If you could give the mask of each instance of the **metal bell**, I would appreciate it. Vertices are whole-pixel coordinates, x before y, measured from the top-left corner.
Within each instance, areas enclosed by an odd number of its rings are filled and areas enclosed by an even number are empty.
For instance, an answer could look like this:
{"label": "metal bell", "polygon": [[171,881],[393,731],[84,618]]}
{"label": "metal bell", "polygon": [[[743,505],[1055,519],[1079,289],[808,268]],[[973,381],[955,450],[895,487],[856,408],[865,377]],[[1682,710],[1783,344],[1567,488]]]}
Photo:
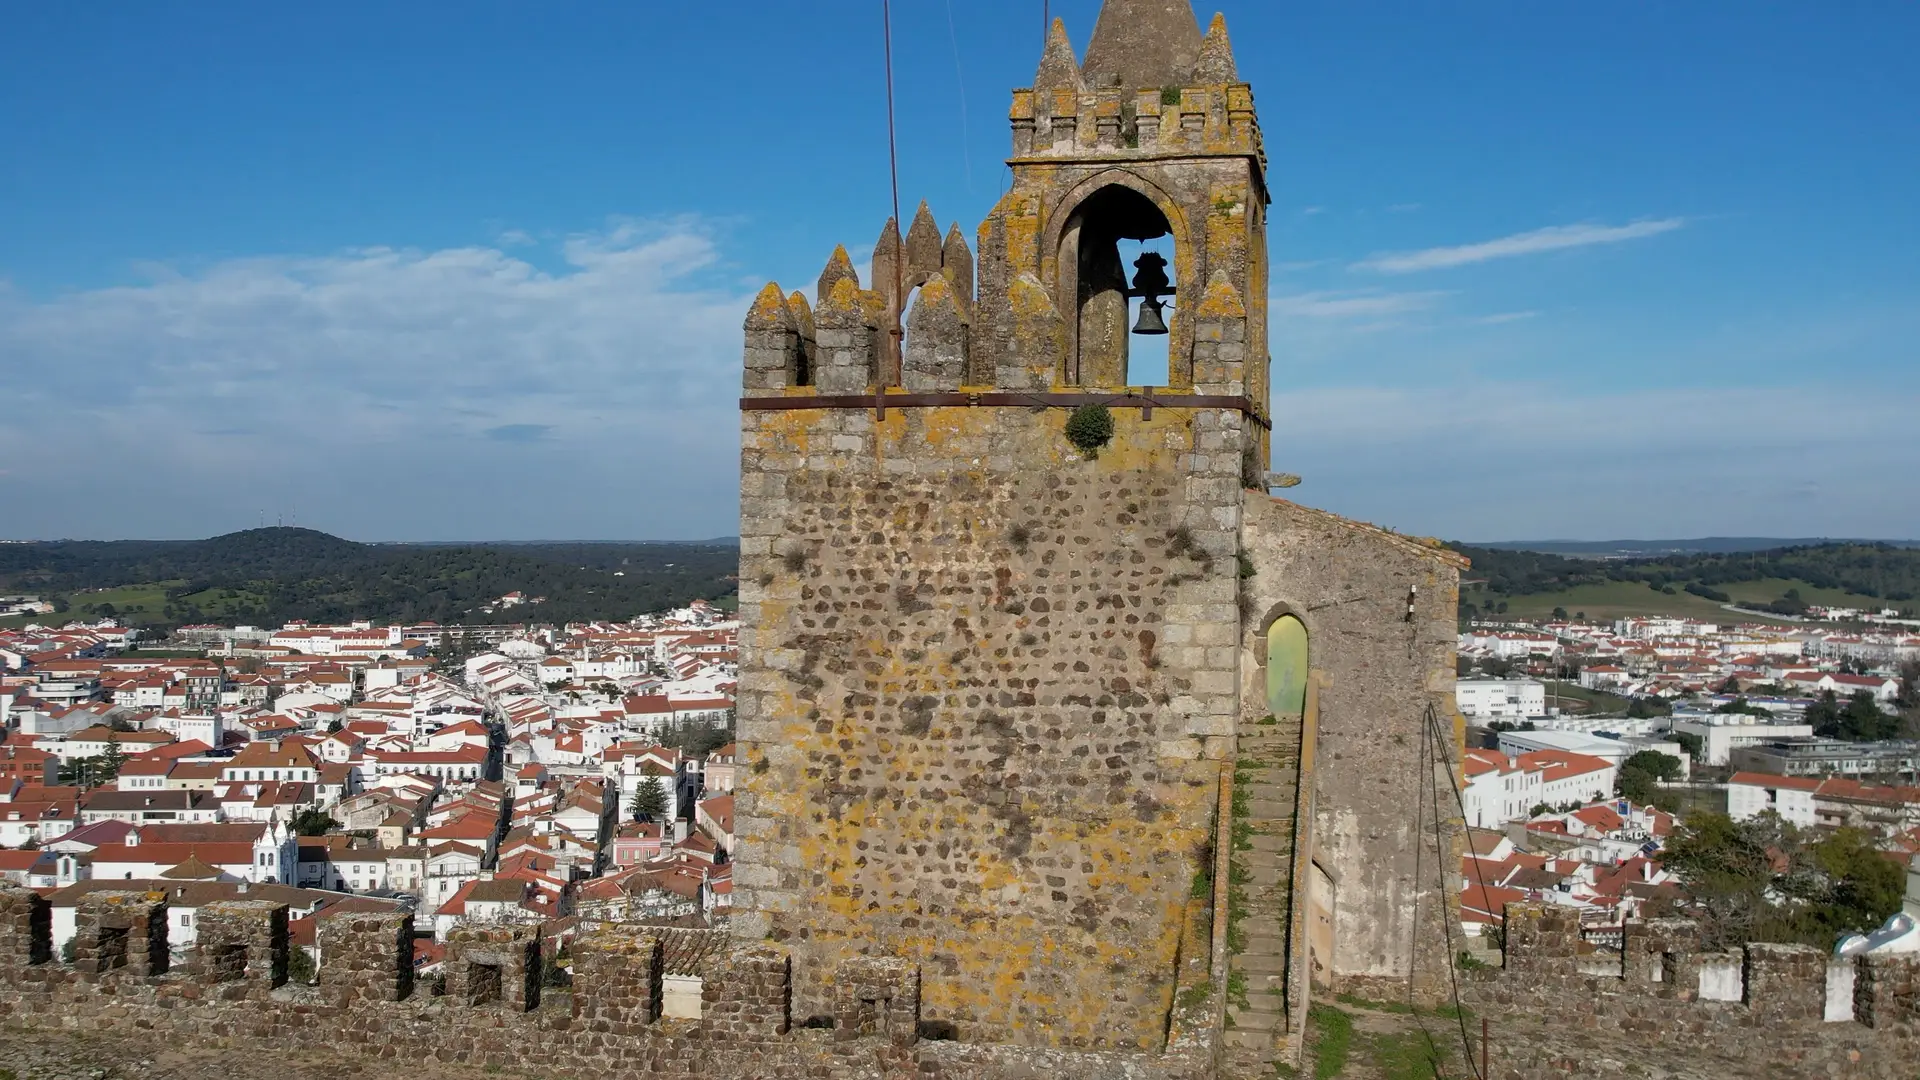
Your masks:
{"label": "metal bell", "polygon": [[1162,336],[1169,334],[1169,330],[1162,314],[1162,304],[1149,300],[1142,303],[1138,318],[1132,332],[1137,335]]}

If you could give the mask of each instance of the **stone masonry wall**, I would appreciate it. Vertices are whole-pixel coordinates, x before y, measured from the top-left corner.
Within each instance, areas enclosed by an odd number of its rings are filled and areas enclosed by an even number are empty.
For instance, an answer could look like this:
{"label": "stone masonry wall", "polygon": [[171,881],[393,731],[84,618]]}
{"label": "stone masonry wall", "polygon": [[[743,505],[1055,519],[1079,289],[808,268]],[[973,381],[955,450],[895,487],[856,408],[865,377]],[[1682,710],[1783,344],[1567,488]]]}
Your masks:
{"label": "stone masonry wall", "polygon": [[[1294,746],[1311,745],[1311,761],[1293,760],[1311,788],[1301,802],[1313,811],[1286,840],[1297,868],[1317,863],[1333,881],[1333,952],[1326,978],[1338,992],[1403,995],[1411,966],[1429,997],[1443,980],[1448,959],[1441,914],[1457,891],[1457,859],[1452,856],[1459,816],[1444,763],[1418,772],[1431,708],[1447,742],[1428,757],[1460,761],[1452,697],[1458,574],[1464,561],[1437,546],[1259,493],[1248,492],[1244,527],[1251,574],[1243,584],[1243,738],[1259,731],[1265,708],[1265,633],[1274,620],[1288,613],[1301,620],[1308,633],[1317,730],[1294,734]],[[1288,880],[1281,889],[1297,904],[1304,902],[1303,889]],[[1442,824],[1436,852],[1433,794]],[[1422,904],[1421,924],[1413,925],[1415,896]],[[1304,986],[1294,986],[1292,997],[1304,1001]]]}
{"label": "stone masonry wall", "polygon": [[1507,907],[1505,969],[1463,973],[1465,1001],[1488,1021],[1490,1080],[1538,1080],[1554,1076],[1614,1080],[1631,1076],[1780,1078],[1837,1077],[1853,1080],[1910,1080],[1920,1059],[1920,1003],[1912,993],[1920,978],[1920,957],[1859,957],[1855,962],[1853,1020],[1824,1020],[1830,957],[1811,947],[1755,943],[1744,950],[1744,1001],[1699,1000],[1698,930],[1688,920],[1666,919],[1628,924],[1620,974],[1582,974],[1599,957],[1585,954],[1576,913],[1558,904],[1511,904]]}
{"label": "stone masonry wall", "polygon": [[[50,926],[31,917],[39,898],[23,890],[0,890],[0,983],[0,1023],[28,1031],[46,1029],[127,1035],[165,1045],[208,1043],[258,1051],[265,1061],[318,1041],[400,1067],[428,1062],[592,1080],[620,1080],[635,1075],[731,1080],[785,1077],[837,1080],[927,1080],[940,1077],[1014,1080],[1042,1075],[1111,1080],[1200,1080],[1213,1074],[1206,1053],[1135,1054],[1041,1050],[923,1040],[913,1019],[918,970],[897,961],[852,960],[841,1005],[848,1014],[822,1017],[829,1026],[802,1028],[790,1023],[791,957],[785,948],[766,944],[740,947],[716,964],[705,981],[705,1017],[699,1021],[660,1019],[655,1005],[661,965],[659,941],[639,927],[610,927],[575,940],[575,985],[534,1005],[502,996],[477,1005],[449,979],[445,995],[395,979],[411,954],[411,939],[396,934],[405,917],[344,915],[322,919],[320,985],[270,988],[272,960],[288,947],[284,905],[241,905],[220,914],[223,928],[209,950],[193,949],[177,971],[143,975],[127,964],[96,972],[49,959]],[[465,960],[513,965],[533,953],[510,931],[462,940]],[[101,906],[84,913],[80,932],[94,936],[128,916]],[[233,947],[244,939],[247,963],[235,967]],[[256,950],[268,960],[264,971],[248,974]]]}
{"label": "stone masonry wall", "polygon": [[793,950],[796,1018],[830,1009],[834,968],[850,956],[898,957],[920,967],[923,1016],[954,1027],[962,1040],[1157,1049],[1168,1028],[1190,883],[1207,858],[1219,772],[1236,712],[1235,602],[1243,416],[1224,410],[1114,410],[1114,443],[1088,458],[1064,438],[1065,409],[917,408],[748,413],[743,456],[741,754],[736,926]]}

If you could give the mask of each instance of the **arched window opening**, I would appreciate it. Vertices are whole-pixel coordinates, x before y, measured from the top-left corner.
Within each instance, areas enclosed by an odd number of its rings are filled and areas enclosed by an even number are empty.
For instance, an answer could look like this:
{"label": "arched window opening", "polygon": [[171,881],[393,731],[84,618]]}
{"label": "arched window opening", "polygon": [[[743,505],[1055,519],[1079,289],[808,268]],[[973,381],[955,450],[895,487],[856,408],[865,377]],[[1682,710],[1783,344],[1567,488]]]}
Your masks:
{"label": "arched window opening", "polygon": [[1127,187],[1109,186],[1092,193],[1069,217],[1062,235],[1059,263],[1063,296],[1073,297],[1074,308],[1068,323],[1075,343],[1070,365],[1072,380],[1082,386],[1167,385],[1172,382],[1165,323],[1177,284],[1174,280],[1176,246],[1168,219],[1151,199]]}
{"label": "arched window opening", "polygon": [[1308,669],[1308,640],[1305,626],[1294,615],[1281,615],[1269,628],[1267,634],[1266,690],[1268,713],[1279,718],[1297,718],[1304,715]]}
{"label": "arched window opening", "polygon": [[[1127,361],[1125,381],[1127,386],[1167,386],[1172,384],[1170,349],[1173,339],[1170,333],[1140,333],[1141,326],[1167,327],[1173,313],[1171,297],[1158,301],[1145,296],[1135,295],[1130,297],[1126,324],[1134,329],[1127,339]],[[1141,256],[1152,254],[1162,260],[1170,283],[1175,253],[1171,235],[1145,241],[1122,240],[1119,245],[1122,263],[1136,279],[1142,265]]]}

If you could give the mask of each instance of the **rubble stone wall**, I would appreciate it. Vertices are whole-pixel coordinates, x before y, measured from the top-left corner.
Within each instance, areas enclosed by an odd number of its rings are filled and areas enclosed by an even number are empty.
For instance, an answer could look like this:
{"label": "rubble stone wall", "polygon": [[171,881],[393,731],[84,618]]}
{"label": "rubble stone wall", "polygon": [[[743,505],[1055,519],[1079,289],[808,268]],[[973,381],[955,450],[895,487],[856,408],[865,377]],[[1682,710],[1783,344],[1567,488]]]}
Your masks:
{"label": "rubble stone wall", "polygon": [[1744,948],[1744,993],[1741,1001],[1702,1000],[1699,996],[1698,930],[1688,920],[1668,919],[1629,923],[1619,974],[1581,974],[1582,948],[1576,911],[1560,905],[1510,904],[1507,909],[1505,969],[1469,973],[1464,988],[1467,1005],[1488,1019],[1491,1080],[1537,1080],[1548,1077],[1580,1077],[1604,1080],[1640,1074],[1651,1064],[1670,1076],[1837,1077],[1862,1080],[1911,1080],[1920,1053],[1920,957],[1872,956],[1855,958],[1852,1019],[1826,1020],[1829,956],[1808,946],[1754,943]]}
{"label": "rubble stone wall", "polygon": [[735,921],[743,940],[771,939],[793,951],[795,1010],[801,1020],[831,1009],[838,963],[858,955],[898,957],[922,970],[921,1009],[970,1041],[1046,1043],[1079,1048],[1158,1049],[1166,1038],[1193,880],[1206,877],[1221,764],[1231,754],[1239,679],[1235,624],[1244,416],[1228,409],[1113,409],[1113,442],[1089,455],[1068,443],[1066,409],[956,408],[785,410],[748,415],[743,459],[741,745]]}
{"label": "rubble stone wall", "polygon": [[[918,969],[897,961],[854,960],[844,972],[846,1017],[826,1016],[812,1028],[796,1025],[791,1015],[792,959],[787,949],[768,944],[737,947],[707,973],[702,1020],[666,1020],[656,1016],[661,953],[658,939],[635,927],[615,927],[577,939],[574,986],[531,1004],[532,992],[511,990],[520,972],[537,965],[537,947],[516,929],[475,929],[451,942],[446,993],[401,977],[411,956],[410,917],[350,914],[322,919],[319,985],[270,985],[287,946],[286,907],[259,902],[222,907],[208,950],[193,949],[177,971],[149,975],[131,961],[95,971],[49,959],[45,900],[26,890],[0,890],[0,1022],[15,1028],[73,1030],[182,1044],[216,1042],[273,1056],[316,1040],[403,1066],[421,1061],[594,1080],[641,1075],[731,1080],[805,1076],[852,1080],[1066,1076],[1111,1080],[1199,1080],[1214,1074],[1205,1053],[1137,1054],[1033,1049],[924,1039],[917,1021]],[[115,933],[154,913],[141,893],[120,903],[89,905],[81,914],[81,939],[140,940]],[[483,963],[497,973],[503,993],[475,1005],[460,967]]]}

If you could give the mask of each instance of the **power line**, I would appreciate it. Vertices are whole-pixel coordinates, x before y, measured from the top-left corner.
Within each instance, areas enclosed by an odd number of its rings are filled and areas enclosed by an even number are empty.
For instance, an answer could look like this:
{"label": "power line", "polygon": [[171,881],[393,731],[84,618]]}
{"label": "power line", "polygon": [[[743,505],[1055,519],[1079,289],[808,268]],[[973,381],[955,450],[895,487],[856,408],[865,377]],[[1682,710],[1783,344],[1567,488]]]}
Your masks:
{"label": "power line", "polygon": [[970,196],[973,192],[973,184],[971,175],[967,97],[960,51],[958,45],[951,0],[946,0],[946,15],[956,72],[956,81],[959,91],[960,117],[962,139],[963,167]]}
{"label": "power line", "polygon": [[[896,232],[901,230],[893,68],[891,56],[891,33],[890,0],[882,0],[883,28],[890,174],[893,216]],[[884,410],[884,387],[898,383],[898,364],[904,334],[902,326],[904,248],[894,258],[894,285],[891,304],[892,325],[890,329],[892,346],[888,359],[887,370],[882,372],[878,381],[882,392],[879,398],[879,408]]]}

